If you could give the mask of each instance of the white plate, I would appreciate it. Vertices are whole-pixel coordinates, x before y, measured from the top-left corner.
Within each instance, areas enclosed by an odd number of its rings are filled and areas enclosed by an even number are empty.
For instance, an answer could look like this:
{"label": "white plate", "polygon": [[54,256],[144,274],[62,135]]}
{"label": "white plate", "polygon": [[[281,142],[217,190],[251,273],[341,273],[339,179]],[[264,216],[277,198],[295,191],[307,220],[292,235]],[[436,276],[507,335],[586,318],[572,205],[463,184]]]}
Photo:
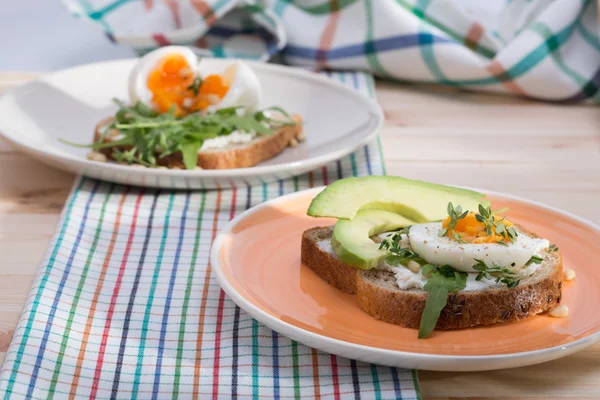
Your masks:
{"label": "white plate", "polygon": [[[127,77],[137,60],[133,59],[91,64],[72,68],[51,74],[6,93],[0,100],[0,133],[10,142],[25,152],[45,163],[70,172],[119,183],[168,188],[226,188],[235,185],[254,184],[286,178],[312,170],[350,153],[374,138],[383,121],[382,111],[376,103],[358,92],[317,74],[290,67],[248,62],[260,78],[263,89],[263,100],[261,107],[276,105],[304,117],[307,141],[294,149],[288,148],[276,157],[251,168],[224,170],[205,170],[197,171],[136,168],[110,163],[91,162],[85,157],[89,150],[69,146],[59,142],[59,138],[78,143],[91,143],[95,125],[102,119],[115,113],[117,107],[110,101],[114,98],[127,100]],[[232,60],[208,59],[203,61],[225,66]]]}

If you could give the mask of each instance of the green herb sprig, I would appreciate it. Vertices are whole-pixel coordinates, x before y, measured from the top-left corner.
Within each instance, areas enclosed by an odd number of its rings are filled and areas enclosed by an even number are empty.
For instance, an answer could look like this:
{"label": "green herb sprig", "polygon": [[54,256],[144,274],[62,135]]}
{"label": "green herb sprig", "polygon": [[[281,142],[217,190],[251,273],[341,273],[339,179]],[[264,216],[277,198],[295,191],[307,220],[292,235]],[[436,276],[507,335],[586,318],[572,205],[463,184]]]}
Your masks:
{"label": "green herb sprig", "polygon": [[551,244],[548,249],[548,252],[555,252],[559,250],[559,249],[556,244]]}
{"label": "green herb sprig", "polygon": [[[458,271],[448,265],[436,265],[428,263],[416,253],[410,249],[401,247],[402,234],[409,234],[410,226],[400,230],[384,240],[378,248],[388,250],[389,254],[386,257],[386,262],[390,265],[396,266],[401,265],[407,265],[410,260],[414,261],[418,263],[422,266],[421,273],[428,279],[423,289],[429,293],[421,318],[418,338],[425,338],[429,336],[435,327],[439,318],[442,309],[446,306],[448,294],[463,290],[466,286],[468,273]],[[462,215],[462,209],[460,213],[455,214],[457,217]]]}
{"label": "green herb sprig", "polygon": [[460,243],[464,243],[461,235],[457,233],[454,229],[459,220],[464,218],[470,212],[466,209],[463,213],[462,206],[459,205],[455,207],[453,206],[452,202],[449,202],[447,208],[447,212],[450,219],[449,224],[448,222],[449,229],[442,229],[437,236],[441,237],[445,236],[451,230],[453,237],[456,241]]}
{"label": "green herb sprig", "polygon": [[[253,113],[241,114],[240,107],[225,108],[208,114],[193,113],[183,117],[176,117],[173,109],[166,113],[158,113],[140,101],[131,107],[116,99],[114,101],[119,107],[113,122],[104,129],[102,139],[90,145],[80,145],[61,140],[63,142],[74,146],[91,148],[95,150],[112,148],[112,157],[117,161],[153,167],[159,166],[159,160],[177,152],[181,152],[184,164],[187,169],[193,169],[197,164],[198,152],[205,140],[228,135],[237,130],[269,136],[274,133],[273,129],[297,124],[285,111],[278,107],[274,107]],[[271,111],[283,114],[286,118],[278,119],[268,118],[264,112]],[[121,137],[117,140],[106,140],[109,134],[116,130]]]}
{"label": "green herb sprig", "polygon": [[428,279],[423,289],[429,293],[426,302],[421,318],[418,336],[421,339],[428,337],[435,327],[439,318],[441,312],[447,303],[449,293],[453,293],[462,290],[466,287],[467,279],[467,273],[458,271],[448,265],[444,265],[440,266],[431,264],[428,264],[423,267],[422,272]]}
{"label": "green herb sprig", "polygon": [[414,261],[422,266],[427,264],[427,262],[410,249],[401,247],[401,238],[403,234],[407,235],[411,226],[403,228],[382,241],[378,249],[387,250],[390,252],[386,257],[386,262],[390,265],[395,266],[402,265],[406,266],[410,260]]}
{"label": "green herb sprig", "polygon": [[534,255],[527,261],[528,262],[524,265],[529,266],[532,264],[540,264],[543,262],[543,258],[536,255]]}
{"label": "green herb sprig", "polygon": [[476,277],[477,282],[483,280],[481,279],[493,280],[497,283],[503,283],[509,288],[513,288],[519,285],[522,276],[510,269],[497,266],[489,267],[482,259],[475,259],[476,263],[472,268],[479,273]]}
{"label": "green herb sprig", "polygon": [[198,77],[195,77],[191,85],[187,87],[187,90],[189,90],[193,92],[195,97],[196,96],[199,94],[200,87],[202,86],[203,80],[201,77],[197,76]]}
{"label": "green herb sprig", "polygon": [[[505,217],[496,222],[494,215],[503,210],[493,212],[489,206],[486,207],[480,204],[478,208],[479,213],[476,214],[475,217],[478,221],[484,224],[486,232],[488,236],[492,234],[492,228],[494,228],[496,233],[513,243],[519,235],[513,226],[509,227],[504,224]],[[504,241],[500,241],[496,244],[507,245]]]}
{"label": "green herb sprig", "polygon": [[410,226],[399,229],[399,230],[394,232],[386,237],[380,244],[379,249],[382,250],[396,249],[400,248],[400,242],[403,235],[408,235],[410,230]]}

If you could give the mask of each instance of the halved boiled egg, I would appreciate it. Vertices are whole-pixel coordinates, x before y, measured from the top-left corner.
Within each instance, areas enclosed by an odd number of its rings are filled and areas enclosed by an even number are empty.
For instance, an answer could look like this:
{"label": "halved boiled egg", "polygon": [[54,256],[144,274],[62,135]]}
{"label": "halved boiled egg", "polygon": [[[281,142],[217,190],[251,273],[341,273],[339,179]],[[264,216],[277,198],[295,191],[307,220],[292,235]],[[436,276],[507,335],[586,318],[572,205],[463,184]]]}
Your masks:
{"label": "halved boiled egg", "polygon": [[171,107],[175,105],[176,111],[183,112],[185,99],[193,94],[188,88],[192,85],[197,74],[198,59],[194,52],[183,46],[167,46],[148,53],[141,58],[129,76],[129,95],[133,103],[140,101],[161,113],[168,112]]}
{"label": "halved boiled egg", "polygon": [[[512,241],[507,241],[493,230],[490,235],[486,234],[484,226],[471,213],[455,226],[455,232],[461,236],[461,242],[454,239],[451,234],[442,234],[448,227],[447,221],[441,222],[414,225],[410,228],[409,237],[412,249],[427,262],[442,265],[447,264],[460,271],[469,272],[476,272],[473,266],[478,262],[474,260],[482,260],[488,265],[512,269],[523,267],[533,255],[549,247],[548,240],[533,237],[524,232],[518,232],[518,236]],[[504,220],[506,226],[514,226],[510,221]]]}
{"label": "halved boiled egg", "polygon": [[[261,85],[254,71],[245,63],[238,60],[228,66],[222,71],[220,71],[214,67],[209,67],[209,60],[202,60],[199,65],[200,76],[205,76],[209,74],[206,78],[203,78],[205,83],[211,76],[221,76],[224,82],[229,88],[217,103],[212,103],[207,107],[207,111],[212,111],[223,108],[241,106],[246,108],[251,111],[257,108],[260,102],[261,96]],[[201,88],[202,91],[204,83]]]}
{"label": "halved boiled egg", "polygon": [[166,46],[153,51],[141,58],[129,77],[129,92],[132,102],[140,101],[161,113],[165,113],[174,108],[176,115],[180,116],[199,111],[213,111],[218,109],[236,106],[243,106],[251,110],[257,107],[260,100],[261,91],[260,84],[253,70],[247,65],[240,61],[236,61],[223,70],[215,68],[215,63],[208,60],[202,61],[199,65],[197,56],[189,48],[181,46]]}

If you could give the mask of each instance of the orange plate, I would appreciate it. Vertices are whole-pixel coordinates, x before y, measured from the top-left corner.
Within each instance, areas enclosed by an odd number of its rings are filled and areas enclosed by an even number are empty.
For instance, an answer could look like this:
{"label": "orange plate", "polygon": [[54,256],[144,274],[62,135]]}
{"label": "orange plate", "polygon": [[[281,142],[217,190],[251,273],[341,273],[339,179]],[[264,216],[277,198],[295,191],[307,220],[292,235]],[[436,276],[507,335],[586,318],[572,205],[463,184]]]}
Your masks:
{"label": "orange plate", "polygon": [[[213,267],[221,284],[229,295],[243,308],[273,328],[285,331],[291,326],[328,338],[378,349],[426,354],[460,356],[498,356],[559,347],[582,340],[600,332],[600,277],[600,228],[575,217],[539,204],[498,194],[488,195],[495,208],[509,207],[510,219],[558,245],[564,259],[564,269],[573,268],[577,275],[576,280],[563,284],[563,303],[570,308],[569,318],[557,319],[544,315],[531,317],[523,321],[476,328],[450,331],[434,331],[430,338],[421,341],[417,337],[417,331],[379,321],[359,309],[355,296],[346,294],[330,286],[300,262],[300,245],[302,232],[310,227],[331,225],[335,219],[317,219],[306,216],[307,207],[317,191],[311,190],[280,198],[251,210],[233,221],[215,244],[213,251]],[[274,317],[287,324],[274,326],[257,314]],[[557,356],[534,361],[540,362]]]}

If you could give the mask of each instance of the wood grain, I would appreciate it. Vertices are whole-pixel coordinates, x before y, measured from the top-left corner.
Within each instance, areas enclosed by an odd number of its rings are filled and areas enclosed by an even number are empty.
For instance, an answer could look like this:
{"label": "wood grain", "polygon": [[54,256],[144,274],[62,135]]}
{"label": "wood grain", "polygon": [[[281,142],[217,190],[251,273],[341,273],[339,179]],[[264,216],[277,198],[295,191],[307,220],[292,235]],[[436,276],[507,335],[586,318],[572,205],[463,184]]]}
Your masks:
{"label": "wood grain", "polygon": [[569,399],[575,397],[599,398],[600,388],[597,383],[600,372],[600,346],[596,345],[590,349],[562,359],[535,366],[490,372],[462,373],[456,373],[423,371],[419,372],[421,386],[426,397],[488,397],[515,398],[532,397]]}
{"label": "wood grain", "polygon": [[[383,145],[388,173],[431,181],[505,192],[535,200],[563,209],[600,224],[600,215],[597,210],[600,203],[600,112],[596,106],[559,106],[505,97],[434,88],[426,91],[414,86],[380,83],[377,87],[377,95],[386,117],[386,125],[383,131]],[[536,366],[508,370],[478,373],[418,372],[424,399],[463,399],[467,398],[504,399],[542,398],[547,399],[587,399],[600,397],[600,344],[585,351],[559,360]]]}
{"label": "wood grain", "polygon": [[[511,193],[561,208],[600,224],[600,214],[596,210],[600,201],[600,114],[598,108],[585,106],[561,106],[527,101],[510,97],[468,93],[459,90],[378,82],[377,95],[387,117],[382,136],[388,173],[442,183],[468,186]],[[74,178],[69,174],[50,168],[18,152],[0,139],[0,316],[0,364],[3,359],[39,263],[43,256]],[[452,400],[482,398],[493,400],[526,399],[583,399],[598,398],[600,393],[600,344],[585,351],[556,361],[531,367],[481,373],[419,372],[421,389],[426,400]],[[0,73],[0,92],[34,78],[36,74]]]}

